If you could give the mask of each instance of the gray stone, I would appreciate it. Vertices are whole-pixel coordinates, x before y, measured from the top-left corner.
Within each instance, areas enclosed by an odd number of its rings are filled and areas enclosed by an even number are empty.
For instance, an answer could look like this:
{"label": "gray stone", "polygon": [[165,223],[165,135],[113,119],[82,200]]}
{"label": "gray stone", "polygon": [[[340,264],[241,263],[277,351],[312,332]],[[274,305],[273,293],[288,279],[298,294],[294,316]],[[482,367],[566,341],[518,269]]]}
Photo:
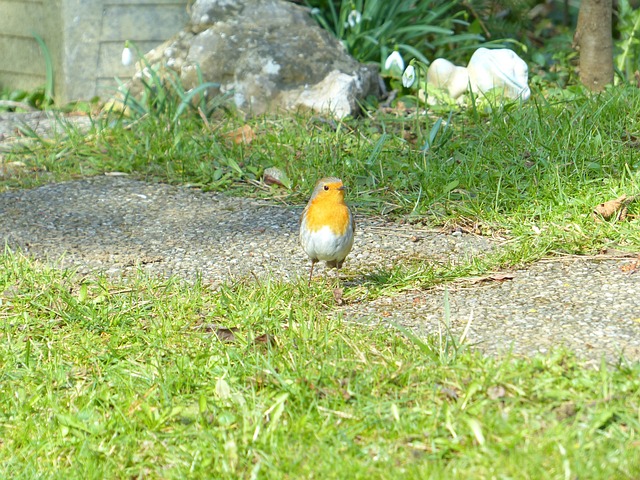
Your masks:
{"label": "gray stone", "polygon": [[[146,55],[148,62],[161,73],[165,67],[178,73],[185,88],[192,89],[200,83],[200,73],[204,82],[214,82],[220,85],[219,89],[212,89],[209,94],[232,92],[235,103],[242,111],[259,114],[269,111],[307,109],[324,113],[330,113],[339,118],[358,112],[358,101],[371,94],[377,94],[379,90],[377,65],[363,65],[350,57],[341,43],[328,32],[320,28],[311,17],[308,9],[282,0],[197,0],[192,8],[191,23],[189,27]],[[134,81],[130,88],[135,95],[142,87]],[[135,75],[139,79],[146,75],[143,69]]]}

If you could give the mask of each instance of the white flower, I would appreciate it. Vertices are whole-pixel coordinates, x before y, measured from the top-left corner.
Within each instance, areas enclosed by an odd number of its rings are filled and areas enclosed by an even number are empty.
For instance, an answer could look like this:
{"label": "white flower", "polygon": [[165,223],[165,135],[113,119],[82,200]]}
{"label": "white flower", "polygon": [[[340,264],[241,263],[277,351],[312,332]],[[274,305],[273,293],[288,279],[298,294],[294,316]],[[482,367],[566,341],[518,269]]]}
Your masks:
{"label": "white flower", "polygon": [[389,70],[394,66],[398,68],[398,70],[403,71],[404,69],[404,61],[398,51],[393,51],[387,58],[385,62],[385,70]]}
{"label": "white flower", "polygon": [[360,12],[356,10],[352,10],[349,14],[347,20],[348,23],[351,28],[355,28],[354,27],[361,22],[362,16]]}
{"label": "white flower", "polygon": [[409,65],[404,72],[402,76],[402,83],[405,88],[408,88],[412,86],[415,81],[416,76],[415,73],[415,69],[413,65]]}
{"label": "white flower", "polygon": [[126,45],[122,52],[122,58],[121,56],[122,65],[126,67],[132,65],[133,61],[133,53],[131,49],[127,46]]}

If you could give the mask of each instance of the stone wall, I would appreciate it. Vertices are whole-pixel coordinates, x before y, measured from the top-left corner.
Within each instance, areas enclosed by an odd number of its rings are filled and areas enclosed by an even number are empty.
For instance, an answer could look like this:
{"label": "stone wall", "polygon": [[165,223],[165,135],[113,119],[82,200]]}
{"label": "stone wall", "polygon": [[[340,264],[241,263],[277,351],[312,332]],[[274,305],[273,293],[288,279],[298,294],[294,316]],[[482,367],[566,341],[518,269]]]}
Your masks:
{"label": "stone wall", "polygon": [[55,98],[57,103],[62,104],[75,100],[87,100],[95,96],[106,97],[110,95],[117,84],[113,77],[130,78],[134,71],[134,67],[122,67],[121,54],[126,39],[135,42],[142,52],[146,52],[169,38],[184,27],[188,21],[187,0],[59,0],[0,0],[0,87],[29,90],[44,85],[46,78],[44,58],[33,35],[38,34],[46,44],[53,61]]}

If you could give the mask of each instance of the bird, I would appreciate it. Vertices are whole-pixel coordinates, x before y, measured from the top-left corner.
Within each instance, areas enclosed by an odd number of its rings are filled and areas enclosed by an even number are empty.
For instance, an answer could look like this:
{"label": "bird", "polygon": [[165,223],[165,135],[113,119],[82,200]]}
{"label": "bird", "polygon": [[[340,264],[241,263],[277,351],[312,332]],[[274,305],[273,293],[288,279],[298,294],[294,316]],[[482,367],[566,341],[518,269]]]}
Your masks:
{"label": "bird", "polygon": [[309,286],[312,278],[314,266],[318,261],[325,261],[328,267],[340,269],[345,259],[350,252],[354,243],[355,221],[351,212],[345,201],[345,187],[341,179],[334,177],[327,177],[319,180],[316,184],[310,199],[303,212],[300,221],[300,239],[303,249],[311,260],[311,268],[309,276]]}

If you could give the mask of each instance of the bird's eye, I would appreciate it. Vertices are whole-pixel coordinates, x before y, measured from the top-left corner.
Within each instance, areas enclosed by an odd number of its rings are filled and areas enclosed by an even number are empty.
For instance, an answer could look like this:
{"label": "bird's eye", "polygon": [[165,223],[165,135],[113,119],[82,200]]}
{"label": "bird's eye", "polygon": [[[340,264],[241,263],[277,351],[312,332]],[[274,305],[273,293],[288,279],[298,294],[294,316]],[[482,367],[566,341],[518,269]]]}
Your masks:
{"label": "bird's eye", "polygon": [[324,185],[323,188],[326,192],[327,191],[329,190],[329,186],[328,185]]}

